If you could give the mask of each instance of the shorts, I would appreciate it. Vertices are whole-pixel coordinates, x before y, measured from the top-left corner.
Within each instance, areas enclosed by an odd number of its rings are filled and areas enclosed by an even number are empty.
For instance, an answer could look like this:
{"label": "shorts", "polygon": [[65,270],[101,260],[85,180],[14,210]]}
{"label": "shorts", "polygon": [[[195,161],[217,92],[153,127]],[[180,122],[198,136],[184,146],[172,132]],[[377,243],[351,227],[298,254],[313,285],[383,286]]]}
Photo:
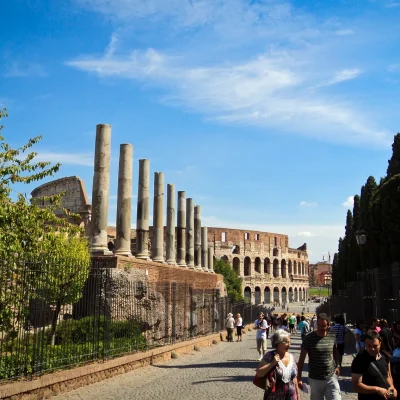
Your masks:
{"label": "shorts", "polygon": [[294,326],[294,324],[289,324],[289,328],[292,329],[294,329],[295,324]]}
{"label": "shorts", "polygon": [[337,344],[337,349],[339,354],[342,356],[344,355],[344,350],[345,344],[343,343],[339,344]]}
{"label": "shorts", "polygon": [[236,328],[237,332],[237,336],[241,336],[242,334],[242,326],[237,326]]}

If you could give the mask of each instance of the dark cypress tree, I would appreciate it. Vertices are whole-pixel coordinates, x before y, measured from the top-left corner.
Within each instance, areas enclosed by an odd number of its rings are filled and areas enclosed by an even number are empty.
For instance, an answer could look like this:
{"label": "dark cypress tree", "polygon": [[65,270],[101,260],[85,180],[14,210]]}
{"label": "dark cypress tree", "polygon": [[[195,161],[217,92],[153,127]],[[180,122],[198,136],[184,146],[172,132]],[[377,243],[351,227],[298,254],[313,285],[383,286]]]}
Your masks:
{"label": "dark cypress tree", "polygon": [[[338,278],[339,280],[338,269],[339,265],[338,264],[339,260],[338,257],[338,253],[335,253],[333,258],[332,267],[332,294],[337,296],[339,288],[339,283]],[[340,245],[341,238],[339,241],[339,247]]]}
{"label": "dark cypress tree", "polygon": [[[345,271],[345,288],[348,282],[352,281],[354,267],[352,263],[351,245],[353,236],[353,217],[352,212],[348,209],[346,218],[345,235],[344,241],[345,247],[346,258]],[[354,273],[355,276],[355,270]]]}
{"label": "dark cypress tree", "polygon": [[345,289],[346,285],[345,283],[346,281],[347,257],[346,246],[346,238],[339,238],[338,257],[337,278],[337,290],[341,290]]}
{"label": "dark cypress tree", "polygon": [[398,174],[400,174],[400,133],[397,133],[394,137],[394,141],[392,145],[392,156],[390,160],[388,162],[387,175],[386,179],[389,179]]}
{"label": "dark cypress tree", "polygon": [[359,194],[354,196],[353,217],[353,221],[352,234],[350,242],[350,255],[352,267],[349,274],[349,279],[352,281],[356,281],[357,273],[362,270],[362,265],[360,255],[360,251],[359,246],[357,243],[356,236],[355,234],[360,227],[360,198]]}

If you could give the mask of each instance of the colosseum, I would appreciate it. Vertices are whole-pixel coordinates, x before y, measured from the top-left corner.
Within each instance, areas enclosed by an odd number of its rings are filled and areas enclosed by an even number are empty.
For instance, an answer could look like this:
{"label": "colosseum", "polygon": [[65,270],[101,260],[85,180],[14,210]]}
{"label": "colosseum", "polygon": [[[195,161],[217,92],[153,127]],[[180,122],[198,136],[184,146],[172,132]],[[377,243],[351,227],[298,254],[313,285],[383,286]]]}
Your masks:
{"label": "colosseum", "polygon": [[308,297],[309,279],[309,266],[306,243],[296,249],[290,248],[287,235],[256,231],[208,227],[208,242],[213,243],[215,257],[223,259],[243,278],[243,284],[244,296],[251,300],[252,304],[277,304],[306,301]]}

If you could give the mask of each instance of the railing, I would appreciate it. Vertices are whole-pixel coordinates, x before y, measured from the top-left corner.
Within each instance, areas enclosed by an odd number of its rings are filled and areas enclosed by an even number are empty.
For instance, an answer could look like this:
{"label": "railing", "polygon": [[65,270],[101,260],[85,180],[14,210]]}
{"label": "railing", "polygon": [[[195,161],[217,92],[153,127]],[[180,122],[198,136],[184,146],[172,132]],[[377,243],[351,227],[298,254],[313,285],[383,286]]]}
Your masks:
{"label": "railing", "polygon": [[[78,266],[52,265],[13,259],[0,261],[0,381],[36,375],[93,361],[102,361],[134,352],[146,351],[150,348],[187,340],[198,336],[210,334],[225,329],[225,322],[228,312],[241,313],[247,319],[254,318],[246,303],[235,303],[229,298],[221,298],[217,290],[194,289],[190,284],[180,284],[172,282],[150,284],[128,272],[110,267],[99,261],[94,262],[89,272],[80,275]],[[76,275],[62,274],[64,270],[74,271]]]}

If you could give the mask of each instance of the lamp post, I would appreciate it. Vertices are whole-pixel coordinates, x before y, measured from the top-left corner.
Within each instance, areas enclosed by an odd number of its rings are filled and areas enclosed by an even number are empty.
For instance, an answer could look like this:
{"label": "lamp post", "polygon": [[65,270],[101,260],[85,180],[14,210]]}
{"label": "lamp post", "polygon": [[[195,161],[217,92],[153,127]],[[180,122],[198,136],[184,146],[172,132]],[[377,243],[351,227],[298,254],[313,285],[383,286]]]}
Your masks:
{"label": "lamp post", "polygon": [[371,314],[372,312],[371,302],[372,296],[370,285],[370,273],[369,269],[366,269],[364,263],[364,248],[367,240],[367,236],[365,231],[360,227],[355,233],[357,243],[360,248],[360,255],[362,272],[363,282],[363,287],[364,309],[364,321],[368,318],[372,318]]}

